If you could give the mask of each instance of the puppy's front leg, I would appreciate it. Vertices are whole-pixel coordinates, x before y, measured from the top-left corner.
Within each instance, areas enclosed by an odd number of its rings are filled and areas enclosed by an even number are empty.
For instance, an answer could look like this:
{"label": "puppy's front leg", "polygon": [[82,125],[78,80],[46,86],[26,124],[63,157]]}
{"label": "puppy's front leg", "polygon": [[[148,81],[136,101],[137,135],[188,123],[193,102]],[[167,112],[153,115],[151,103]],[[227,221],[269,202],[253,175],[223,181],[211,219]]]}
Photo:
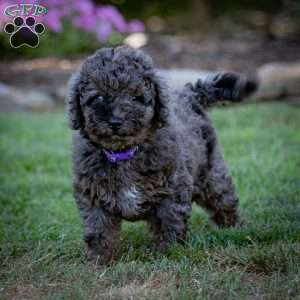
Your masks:
{"label": "puppy's front leg", "polygon": [[84,231],[84,240],[87,245],[87,258],[99,264],[103,264],[107,263],[112,260],[118,255],[120,243],[120,237],[119,237],[121,226],[121,220],[118,218],[109,214],[108,212],[99,207],[94,206],[87,198],[79,194],[75,195],[75,196],[78,208],[83,221]]}
{"label": "puppy's front leg", "polygon": [[156,215],[152,216],[149,220],[150,226],[155,236],[155,249],[159,251],[165,251],[172,242],[183,242],[186,238],[187,233],[188,229],[187,222],[190,216],[191,216],[192,208],[191,202],[188,201],[182,202],[177,201],[173,199],[169,198],[162,201],[156,212]]}

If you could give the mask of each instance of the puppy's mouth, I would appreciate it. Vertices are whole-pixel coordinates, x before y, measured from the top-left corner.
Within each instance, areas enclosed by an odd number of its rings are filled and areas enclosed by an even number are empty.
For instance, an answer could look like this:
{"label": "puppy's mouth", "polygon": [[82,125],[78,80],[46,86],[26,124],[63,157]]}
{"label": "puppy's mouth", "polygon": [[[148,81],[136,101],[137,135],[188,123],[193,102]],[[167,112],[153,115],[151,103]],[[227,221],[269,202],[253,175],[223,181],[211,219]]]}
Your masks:
{"label": "puppy's mouth", "polygon": [[106,149],[110,149],[114,151],[119,151],[124,150],[130,147],[136,146],[135,137],[133,136],[124,136],[114,135],[112,136],[103,138],[101,141],[101,143]]}
{"label": "puppy's mouth", "polygon": [[138,145],[142,144],[146,137],[149,133],[149,129],[145,127],[140,129],[133,128],[126,130],[122,127],[117,130],[113,130],[109,127],[99,128],[92,126],[86,125],[85,131],[89,140],[98,148],[103,148],[109,150],[116,151],[120,151],[137,146]]}
{"label": "puppy's mouth", "polygon": [[129,148],[135,147],[141,144],[144,140],[146,136],[146,130],[141,131],[135,135],[119,135],[115,134],[111,135],[101,135],[89,134],[89,138],[93,143],[94,144],[101,148],[114,151],[121,151],[125,150]]}

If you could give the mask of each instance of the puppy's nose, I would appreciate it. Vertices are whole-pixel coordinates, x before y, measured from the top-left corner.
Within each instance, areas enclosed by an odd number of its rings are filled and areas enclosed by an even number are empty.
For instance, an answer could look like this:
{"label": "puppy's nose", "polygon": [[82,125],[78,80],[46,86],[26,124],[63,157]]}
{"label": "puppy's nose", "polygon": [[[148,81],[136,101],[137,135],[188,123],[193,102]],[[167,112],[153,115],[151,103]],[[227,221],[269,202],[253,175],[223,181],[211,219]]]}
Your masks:
{"label": "puppy's nose", "polygon": [[115,116],[112,116],[109,120],[109,122],[110,126],[114,129],[118,129],[122,126],[123,122],[124,121],[120,118]]}

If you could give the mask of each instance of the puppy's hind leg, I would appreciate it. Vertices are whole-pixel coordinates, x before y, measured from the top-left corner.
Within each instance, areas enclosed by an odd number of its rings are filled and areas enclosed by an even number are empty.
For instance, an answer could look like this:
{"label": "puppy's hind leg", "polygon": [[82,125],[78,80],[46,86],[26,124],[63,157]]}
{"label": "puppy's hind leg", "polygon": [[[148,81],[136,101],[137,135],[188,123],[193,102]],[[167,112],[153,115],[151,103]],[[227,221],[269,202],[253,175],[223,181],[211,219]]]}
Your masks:
{"label": "puppy's hind leg", "polygon": [[239,225],[239,209],[238,200],[233,183],[220,151],[218,144],[214,142],[210,150],[208,172],[205,179],[201,183],[200,194],[195,195],[194,199],[202,208],[208,212],[212,221],[219,226],[222,227],[234,226]]}

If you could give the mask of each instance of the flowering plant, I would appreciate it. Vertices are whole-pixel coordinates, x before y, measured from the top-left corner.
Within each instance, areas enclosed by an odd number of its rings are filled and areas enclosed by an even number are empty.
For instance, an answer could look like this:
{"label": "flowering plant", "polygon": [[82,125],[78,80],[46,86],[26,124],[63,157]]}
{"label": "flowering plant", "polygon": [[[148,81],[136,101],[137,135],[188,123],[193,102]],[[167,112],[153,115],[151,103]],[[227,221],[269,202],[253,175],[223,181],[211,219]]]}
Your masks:
{"label": "flowering plant", "polygon": [[[113,5],[106,5],[96,4],[91,0],[5,0],[0,2],[0,9],[2,13],[8,5],[23,4],[35,4],[42,5],[47,8],[47,13],[39,16],[35,16],[38,20],[43,22],[52,32],[61,32],[64,30],[63,25],[65,20],[75,27],[84,31],[94,33],[100,42],[105,42],[114,31],[118,31],[120,33],[129,33],[140,32],[144,30],[144,24],[137,20],[132,20],[127,22],[119,11]],[[0,16],[0,25],[2,25],[8,21],[8,17],[1,13]]]}

